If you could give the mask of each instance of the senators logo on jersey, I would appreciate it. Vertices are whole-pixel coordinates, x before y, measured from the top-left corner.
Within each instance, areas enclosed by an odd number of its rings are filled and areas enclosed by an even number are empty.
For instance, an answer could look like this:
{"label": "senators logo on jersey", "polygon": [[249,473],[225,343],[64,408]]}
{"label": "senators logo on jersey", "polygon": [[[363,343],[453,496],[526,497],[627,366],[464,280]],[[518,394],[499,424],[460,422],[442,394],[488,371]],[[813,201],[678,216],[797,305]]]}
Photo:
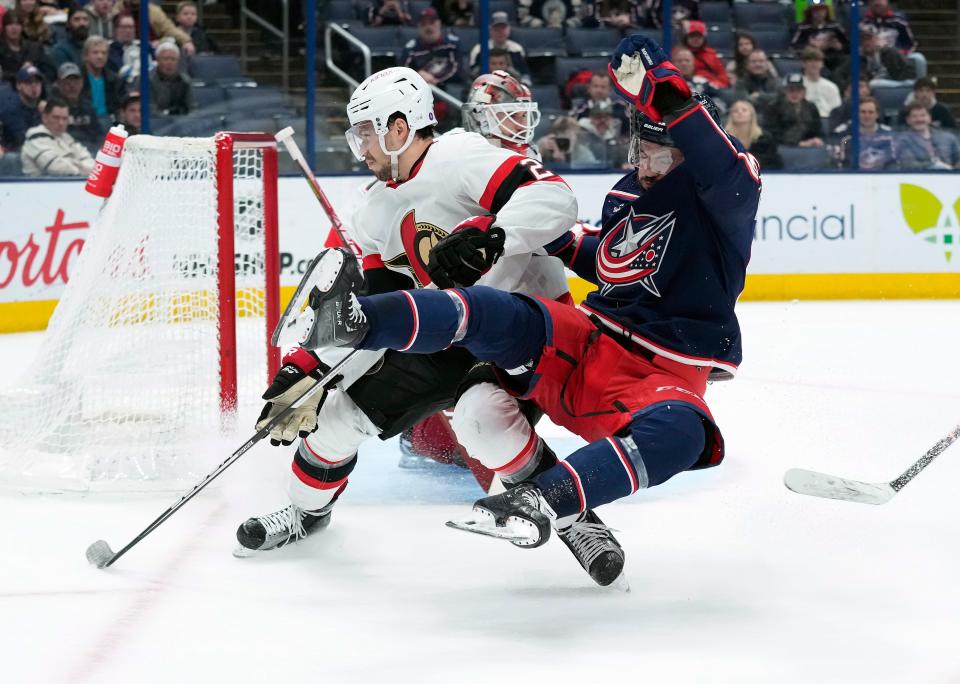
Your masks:
{"label": "senators logo on jersey", "polygon": [[655,296],[661,296],[653,279],[660,267],[672,234],[676,219],[672,211],[662,216],[654,216],[646,214],[636,214],[632,210],[604,236],[597,252],[597,271],[601,284],[601,294],[606,294],[614,288],[638,283]]}
{"label": "senators logo on jersey", "polygon": [[416,221],[415,210],[411,210],[403,217],[400,227],[400,233],[405,252],[398,255],[388,260],[384,260],[384,264],[390,267],[407,271],[418,287],[424,287],[432,282],[426,270],[430,251],[439,241],[448,236],[448,232],[430,223]]}

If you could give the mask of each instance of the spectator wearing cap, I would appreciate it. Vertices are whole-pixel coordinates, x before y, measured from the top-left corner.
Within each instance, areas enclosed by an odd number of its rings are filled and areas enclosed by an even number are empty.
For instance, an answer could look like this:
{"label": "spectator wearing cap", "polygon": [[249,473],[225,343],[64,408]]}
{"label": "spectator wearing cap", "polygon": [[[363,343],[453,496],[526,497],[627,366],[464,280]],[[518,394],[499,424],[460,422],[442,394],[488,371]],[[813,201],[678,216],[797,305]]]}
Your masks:
{"label": "spectator wearing cap", "polygon": [[836,84],[822,76],[822,72],[824,65],[824,57],[822,51],[812,46],[807,46],[801,54],[803,83],[806,90],[806,99],[816,105],[821,118],[827,118],[832,110],[841,105],[841,98],[839,89]]}
{"label": "spectator wearing cap", "polygon": [[54,97],[46,102],[43,109],[41,124],[28,130],[21,154],[23,173],[28,176],[87,176],[93,169],[94,159],[86,148],[72,137],[68,131],[69,109],[66,102]]}
{"label": "spectator wearing cap", "polygon": [[582,142],[581,129],[573,117],[558,117],[552,124],[550,133],[539,140],[537,145],[541,153],[543,162],[552,167],[596,167],[599,163],[590,148]]}
{"label": "spectator wearing cap", "polygon": [[703,78],[713,87],[718,89],[729,88],[730,80],[724,65],[713,48],[708,46],[706,35],[706,25],[701,21],[689,21],[683,40],[683,45],[689,49],[694,56],[695,64],[695,74]]}
{"label": "spectator wearing cap", "polygon": [[114,124],[123,125],[129,135],[140,134],[142,126],[141,97],[139,91],[131,91],[122,98],[120,106]]}
{"label": "spectator wearing cap", "polygon": [[754,50],[747,60],[745,76],[737,81],[734,91],[735,98],[750,101],[763,118],[767,109],[779,96],[781,92],[781,85],[779,79],[771,73],[769,60],[765,52],[761,50]]}
{"label": "spectator wearing cap", "polygon": [[89,35],[103,37],[109,41],[113,39],[113,20],[114,14],[113,10],[114,0],[90,0],[86,6],[89,12]]}
{"label": "spectator wearing cap", "polygon": [[[519,25],[526,27],[541,27],[554,28],[575,27],[581,25],[574,5],[578,3],[573,0],[517,0],[517,16]],[[609,0],[614,4],[632,3],[636,0]]]}
{"label": "spectator wearing cap", "polygon": [[444,5],[443,18],[448,26],[459,27],[468,27],[476,25],[476,20],[475,9],[473,0],[445,0]]}
{"label": "spectator wearing cap", "polygon": [[52,39],[52,34],[49,27],[44,19],[44,14],[39,10],[37,0],[16,0],[13,11],[21,19],[23,26],[23,32],[27,39],[43,45],[49,44]]}
{"label": "spectator wearing cap", "polygon": [[779,144],[794,147],[822,147],[824,134],[821,119],[815,105],[805,99],[805,88],[802,74],[789,74],[785,80],[784,94],[770,107],[765,116],[765,126]]}
{"label": "spectator wearing cap", "polygon": [[[501,11],[491,13],[490,30],[490,37],[488,43],[489,49],[501,49],[508,52],[513,69],[520,75],[520,80],[527,85],[531,85],[531,78],[529,68],[527,64],[525,51],[522,45],[511,39],[511,28],[508,13]],[[470,69],[473,76],[479,75],[480,69],[479,61],[481,44],[477,43],[471,50],[469,56]],[[491,71],[495,70],[491,67]]]}
{"label": "spectator wearing cap", "polygon": [[838,67],[849,52],[849,40],[845,31],[833,18],[831,6],[820,0],[814,0],[805,8],[804,19],[798,26],[791,41],[791,47],[798,53],[809,46],[818,48],[823,52],[826,66],[831,72]]}
{"label": "spectator wearing cap", "polygon": [[927,75],[927,60],[925,56],[916,50],[917,44],[906,18],[900,13],[895,11],[891,8],[888,0],[870,0],[868,4],[868,11],[861,17],[860,26],[872,26],[876,29],[879,43],[885,47],[892,47],[898,50],[913,66],[916,76],[923,77]]}
{"label": "spectator wearing cap", "polygon": [[758,161],[763,169],[783,169],[783,162],[777,149],[777,144],[769,132],[761,128],[756,110],[748,100],[737,100],[730,107],[725,126],[725,131],[739,140],[743,145]]}
{"label": "spectator wearing cap", "polygon": [[[859,100],[859,170],[874,171],[896,168],[896,138],[891,128],[879,122],[880,114],[880,103],[870,95]],[[840,158],[842,165],[849,166],[852,158],[852,137],[849,133],[850,126],[848,122],[839,127],[835,133],[847,135],[840,140]]]}
{"label": "spectator wearing cap", "polygon": [[13,11],[7,11],[0,21],[0,26],[3,30],[0,34],[0,71],[9,83],[14,87],[17,73],[23,65],[29,63],[38,68],[46,79],[52,80],[55,76],[56,69],[47,57],[41,45],[25,37],[23,31],[23,22],[17,13]]}
{"label": "spectator wearing cap", "polygon": [[391,26],[409,25],[412,20],[409,4],[406,0],[377,0],[375,4],[368,9],[368,24],[372,26]]}
{"label": "spectator wearing cap", "polygon": [[695,60],[692,52],[682,45],[678,45],[671,51],[671,60],[684,77],[691,90],[707,96],[713,99],[722,113],[726,111],[726,106],[722,99],[722,92],[714,87],[703,77],[695,74]]}
{"label": "spectator wearing cap", "polygon": [[105,133],[99,121],[89,96],[84,93],[86,80],[79,66],[69,62],[60,66],[58,70],[58,78],[52,89],[54,96],[64,101],[69,109],[69,126],[68,130],[72,137],[92,150],[98,149]]}
{"label": "spectator wearing cap", "polygon": [[[936,84],[930,79],[925,77],[917,79],[914,83],[912,93],[907,99],[906,104],[918,102],[924,105],[930,114],[933,126],[939,128],[956,129],[956,121],[948,106],[937,100],[936,95]],[[899,124],[906,125],[906,109],[899,113]]]}
{"label": "spectator wearing cap", "polygon": [[0,105],[0,147],[7,151],[17,151],[23,145],[27,130],[41,123],[39,104],[43,89],[43,79],[40,71],[34,65],[25,65],[16,73],[15,96],[6,98]]}
{"label": "spectator wearing cap", "polygon": [[[580,24],[586,28],[593,28],[601,26],[623,29],[648,25],[653,14],[648,8],[648,3],[637,0],[583,0],[580,9]],[[659,22],[659,11],[656,16]]]}
{"label": "spectator wearing cap", "polygon": [[947,170],[960,168],[960,144],[954,134],[931,127],[930,113],[922,103],[914,102],[906,107],[906,121],[908,129],[899,135],[896,148],[898,164],[902,170]]}
{"label": "spectator wearing cap", "polygon": [[198,23],[198,11],[196,3],[189,0],[183,0],[176,5],[175,23],[178,28],[188,34],[195,47],[197,54],[207,54],[219,52],[217,45],[208,34],[203,26]]}
{"label": "spectator wearing cap", "polygon": [[[150,88],[150,105],[153,112],[166,115],[183,115],[189,113],[193,108],[192,84],[189,78],[177,70],[181,51],[173,42],[161,42],[156,48],[156,67],[150,74],[149,80]],[[130,89],[141,91],[138,77]]]}
{"label": "spectator wearing cap", "polygon": [[418,35],[406,44],[401,60],[402,64],[417,71],[429,84],[441,87],[449,83],[460,81],[460,42],[456,36],[444,30],[438,14],[432,7],[427,7],[420,14],[418,20]]}
{"label": "spectator wearing cap", "polygon": [[106,68],[108,54],[109,42],[101,36],[91,36],[84,42],[83,57],[83,97],[90,101],[98,117],[110,116],[115,113],[119,105],[123,87],[122,81],[113,73]]}
{"label": "spectator wearing cap", "polygon": [[[876,28],[870,25],[860,27],[860,73],[868,78],[871,88],[901,86],[910,84],[914,78],[914,69],[895,48],[880,46]],[[850,69],[850,59],[848,56],[835,71],[835,81],[844,82],[849,79]]]}
{"label": "spectator wearing cap", "polygon": [[66,63],[78,64],[82,62],[82,51],[84,43],[89,35],[90,16],[86,8],[76,7],[70,12],[66,25],[66,35],[54,44],[50,51],[51,58],[58,67]]}
{"label": "spectator wearing cap", "polygon": [[589,116],[589,111],[593,109],[609,107],[615,120],[619,122],[619,130],[626,132],[629,128],[626,107],[617,99],[612,99],[612,89],[609,75],[605,72],[594,72],[591,76],[586,89],[587,99],[571,111],[571,116],[578,121]]}

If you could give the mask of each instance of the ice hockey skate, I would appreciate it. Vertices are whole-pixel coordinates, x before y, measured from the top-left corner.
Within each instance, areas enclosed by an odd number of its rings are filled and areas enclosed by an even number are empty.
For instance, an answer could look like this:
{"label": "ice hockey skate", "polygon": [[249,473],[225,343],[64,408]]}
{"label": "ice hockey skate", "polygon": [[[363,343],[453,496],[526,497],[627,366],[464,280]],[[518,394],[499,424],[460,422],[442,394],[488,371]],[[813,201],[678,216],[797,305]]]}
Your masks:
{"label": "ice hockey skate", "polygon": [[292,504],[271,514],[252,518],[241,524],[237,531],[237,539],[240,545],[235,550],[233,555],[237,557],[249,557],[257,552],[276,549],[304,538],[311,534],[325,529],[331,522],[334,499],[330,504],[315,512],[305,511]]}
{"label": "ice hockey skate", "polygon": [[310,290],[307,299],[307,304],[298,320],[297,326],[301,332],[300,343],[303,348],[311,350],[335,347],[349,347],[359,342],[367,332],[369,325],[359,305],[357,294],[363,284],[363,277],[354,254],[340,248],[326,250],[318,256],[313,277],[315,284]]}
{"label": "ice hockey skate", "polygon": [[556,515],[544,498],[537,487],[529,483],[523,483],[502,493],[480,499],[473,506],[472,514],[460,520],[447,522],[447,527],[506,540],[518,546],[526,548],[534,548],[542,545],[549,540],[552,522],[556,519]]}
{"label": "ice hockey skate", "polygon": [[[572,524],[557,531],[559,537],[570,550],[594,581],[601,586],[610,586],[622,575],[625,562],[625,554],[621,546],[610,530],[591,509],[578,516]],[[619,584],[625,589],[629,588],[624,578]]]}

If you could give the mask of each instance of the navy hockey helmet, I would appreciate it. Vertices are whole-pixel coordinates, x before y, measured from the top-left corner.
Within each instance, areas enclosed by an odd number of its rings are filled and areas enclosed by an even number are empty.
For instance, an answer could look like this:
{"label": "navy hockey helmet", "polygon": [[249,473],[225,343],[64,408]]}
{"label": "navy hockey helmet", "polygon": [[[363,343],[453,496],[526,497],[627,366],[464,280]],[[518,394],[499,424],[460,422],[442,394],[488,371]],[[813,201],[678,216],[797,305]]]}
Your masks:
{"label": "navy hockey helmet", "polygon": [[[630,127],[630,136],[634,138],[668,146],[674,146],[667,127],[664,123],[654,121],[635,108],[631,110]],[[717,124],[722,127],[719,111],[716,105],[711,98],[700,93],[694,92],[693,98],[698,101]]]}

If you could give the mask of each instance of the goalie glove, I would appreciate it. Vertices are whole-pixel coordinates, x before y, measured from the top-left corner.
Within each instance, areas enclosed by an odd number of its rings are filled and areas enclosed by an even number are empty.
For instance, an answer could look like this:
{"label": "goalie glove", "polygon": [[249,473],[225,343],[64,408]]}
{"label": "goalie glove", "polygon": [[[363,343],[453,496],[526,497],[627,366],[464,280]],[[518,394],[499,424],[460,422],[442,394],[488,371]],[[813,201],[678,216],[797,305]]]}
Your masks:
{"label": "goalie glove", "polygon": [[[284,410],[306,391],[318,379],[330,369],[311,352],[296,346],[282,358],[283,364],[274,378],[272,383],[261,397],[267,401],[260,415],[256,427],[257,431],[263,429],[272,418]],[[327,395],[327,391],[323,390],[316,393],[277,424],[270,431],[270,443],[274,446],[291,444],[298,437],[303,438],[317,429],[317,417]],[[336,384],[343,377],[338,375],[328,385]]]}
{"label": "goalie glove", "polygon": [[501,228],[493,225],[496,216],[474,216],[459,223],[451,234],[439,242],[431,249],[426,270],[438,288],[443,289],[459,286],[471,286],[496,263],[504,251],[505,231]]}
{"label": "goalie glove", "polygon": [[618,45],[608,65],[608,71],[615,88],[619,95],[655,122],[660,122],[686,104],[692,96],[691,89],[675,65],[670,62],[667,54],[656,41],[639,34],[622,39]]}

